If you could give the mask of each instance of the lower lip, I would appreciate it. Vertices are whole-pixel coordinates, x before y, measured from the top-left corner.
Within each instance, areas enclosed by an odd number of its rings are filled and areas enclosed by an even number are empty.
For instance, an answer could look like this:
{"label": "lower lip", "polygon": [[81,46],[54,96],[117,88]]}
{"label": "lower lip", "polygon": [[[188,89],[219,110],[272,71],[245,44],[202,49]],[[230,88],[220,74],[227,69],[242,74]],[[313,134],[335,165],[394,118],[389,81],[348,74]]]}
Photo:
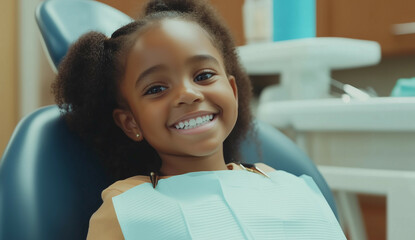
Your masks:
{"label": "lower lip", "polygon": [[205,124],[189,129],[183,129],[171,128],[181,134],[186,134],[186,135],[203,133],[203,132],[207,131],[213,127],[216,124],[217,120],[217,115],[214,115],[214,118],[209,122]]}

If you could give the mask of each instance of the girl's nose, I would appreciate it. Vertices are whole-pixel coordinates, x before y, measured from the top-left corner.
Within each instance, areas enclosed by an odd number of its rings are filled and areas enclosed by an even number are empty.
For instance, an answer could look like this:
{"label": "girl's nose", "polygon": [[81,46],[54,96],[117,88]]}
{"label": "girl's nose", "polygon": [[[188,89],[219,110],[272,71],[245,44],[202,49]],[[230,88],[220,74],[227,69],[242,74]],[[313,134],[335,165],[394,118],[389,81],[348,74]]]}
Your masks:
{"label": "girl's nose", "polygon": [[175,105],[178,106],[184,104],[191,104],[195,102],[199,102],[203,100],[204,98],[203,94],[202,94],[198,88],[191,83],[185,83],[178,87],[178,95],[175,101]]}

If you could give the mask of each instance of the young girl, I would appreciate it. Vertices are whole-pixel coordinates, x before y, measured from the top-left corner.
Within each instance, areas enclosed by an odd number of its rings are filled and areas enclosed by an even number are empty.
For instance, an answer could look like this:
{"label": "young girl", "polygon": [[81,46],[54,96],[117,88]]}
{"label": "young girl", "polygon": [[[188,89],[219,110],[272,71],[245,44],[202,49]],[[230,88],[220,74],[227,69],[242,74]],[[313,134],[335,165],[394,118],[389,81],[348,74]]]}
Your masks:
{"label": "young girl", "polygon": [[69,125],[97,150],[110,172],[118,181],[102,192],[103,204],[91,218],[88,239],[310,239],[345,239],[334,215],[316,186],[309,177],[296,177],[261,164],[249,169],[240,164],[239,144],[249,130],[252,119],[249,107],[251,88],[249,79],[240,66],[230,34],[207,3],[200,1],[166,0],[162,1],[150,1],[145,8],[145,16],[115,31],[109,39],[96,31],[84,35],[71,49],[59,68],[59,74],[53,88],[58,104],[64,111]]}

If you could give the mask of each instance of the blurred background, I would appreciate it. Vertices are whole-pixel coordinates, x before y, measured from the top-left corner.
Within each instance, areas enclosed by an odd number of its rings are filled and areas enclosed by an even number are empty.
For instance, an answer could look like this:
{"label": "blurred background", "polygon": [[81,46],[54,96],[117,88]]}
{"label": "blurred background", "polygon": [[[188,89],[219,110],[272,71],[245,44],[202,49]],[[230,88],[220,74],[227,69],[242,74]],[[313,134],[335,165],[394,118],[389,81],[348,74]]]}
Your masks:
{"label": "blurred background", "polygon": [[[401,78],[410,78],[415,76],[415,31],[404,34],[396,34],[396,24],[409,23],[415,22],[415,1],[407,0],[349,0],[345,1],[323,0],[316,0],[315,10],[316,32],[316,37],[343,37],[376,41],[381,45],[382,53],[381,62],[375,66],[333,71],[331,76],[341,83],[350,84],[358,88],[374,90],[378,96],[389,96],[397,80]],[[50,90],[50,85],[55,76],[42,49],[39,32],[35,22],[34,13],[39,0],[1,0],[0,29],[1,33],[0,60],[0,154],[2,154],[16,125],[21,118],[39,107],[54,103]],[[359,195],[359,201],[362,207],[366,227],[369,239],[385,239],[385,198],[366,195]],[[231,30],[238,46],[246,45],[243,21],[243,10],[244,0],[209,0],[223,18]],[[117,8],[132,17],[138,16],[142,7],[146,1],[142,0],[102,0],[102,2]],[[252,76],[255,96],[258,97],[262,89],[267,86],[279,82],[279,75]]]}

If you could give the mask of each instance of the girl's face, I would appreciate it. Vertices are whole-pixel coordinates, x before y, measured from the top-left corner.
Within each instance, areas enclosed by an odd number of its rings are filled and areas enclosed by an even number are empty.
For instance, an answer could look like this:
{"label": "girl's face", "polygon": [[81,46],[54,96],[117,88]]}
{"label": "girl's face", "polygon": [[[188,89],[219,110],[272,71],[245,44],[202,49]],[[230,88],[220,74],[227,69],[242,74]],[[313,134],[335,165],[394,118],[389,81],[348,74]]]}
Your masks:
{"label": "girl's face", "polygon": [[222,144],[233,128],[236,122],[238,105],[236,84],[233,76],[227,76],[221,54],[213,45],[207,33],[198,25],[194,23],[176,19],[168,19],[149,27],[141,32],[137,40],[128,55],[125,76],[120,86],[121,94],[129,106],[129,110],[114,109],[114,118],[116,122],[132,140],[139,141],[145,139],[159,154],[163,162],[173,158],[183,159],[187,157],[195,158],[214,156],[223,157]]}

